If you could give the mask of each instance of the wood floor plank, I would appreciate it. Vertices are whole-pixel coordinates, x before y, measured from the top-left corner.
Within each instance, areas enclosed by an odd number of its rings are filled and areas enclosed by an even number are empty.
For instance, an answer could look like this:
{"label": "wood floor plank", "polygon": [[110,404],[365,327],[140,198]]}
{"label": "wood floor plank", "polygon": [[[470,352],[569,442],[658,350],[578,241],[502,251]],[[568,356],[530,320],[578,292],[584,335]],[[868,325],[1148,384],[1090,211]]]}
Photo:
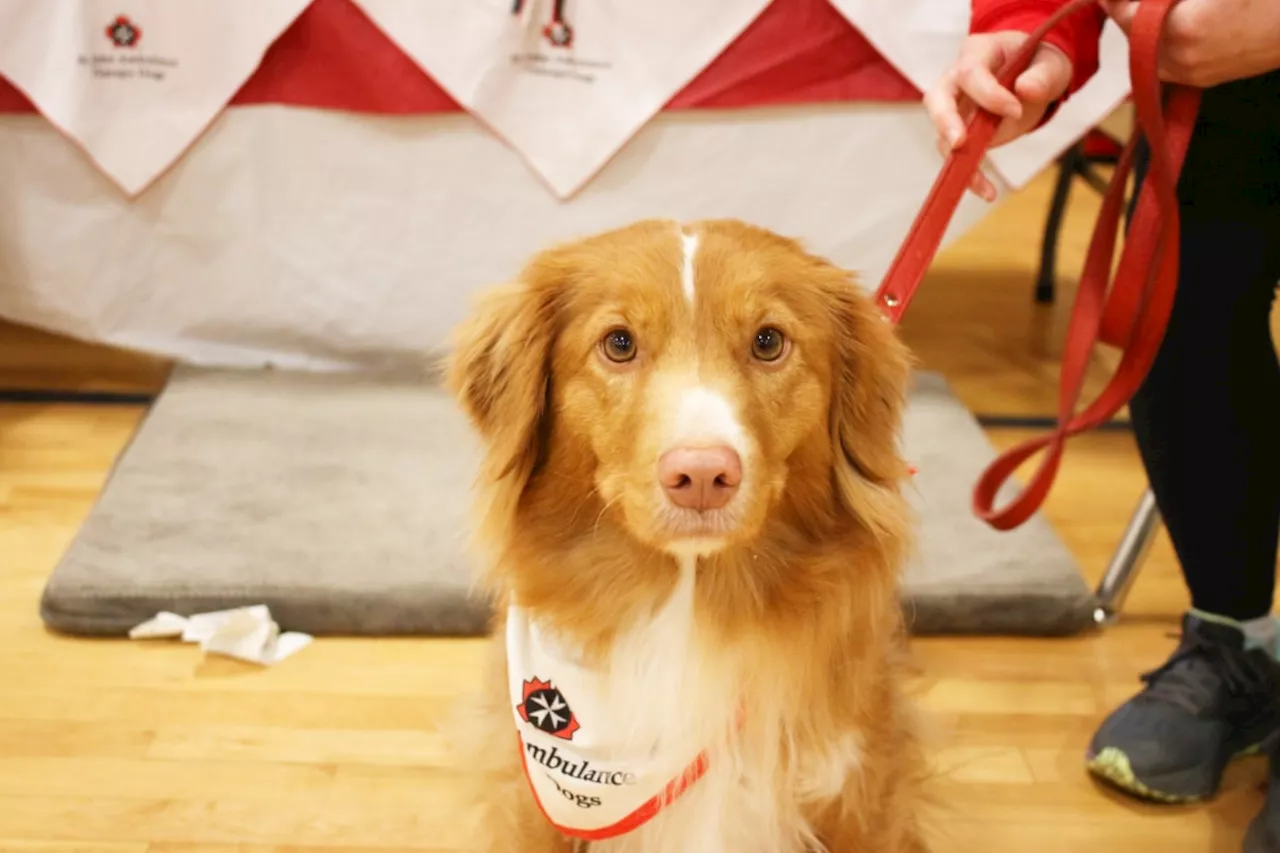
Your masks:
{"label": "wood floor plank", "polygon": [[8,838],[0,837],[0,853],[146,853],[148,846],[145,842],[123,843],[113,843],[97,841],[76,841],[66,842],[31,839]]}
{"label": "wood floor plank", "polygon": [[300,846],[350,846],[397,850],[457,851],[464,843],[454,804],[431,800],[427,791],[423,797],[411,800],[390,800],[378,795],[356,797],[302,795],[287,799],[253,797],[251,793],[237,798],[201,799],[170,798],[132,799],[101,795],[87,798],[25,796],[0,798],[3,832],[14,837],[44,839],[61,842],[160,842]]}
{"label": "wood floor plank", "polygon": [[[301,730],[255,726],[192,726],[172,724],[158,730],[147,754],[151,758],[186,761],[235,761],[245,763],[275,762],[332,764],[357,763],[419,768],[446,768],[451,765],[446,736],[438,730],[418,729],[362,731],[358,730]],[[432,716],[424,706],[421,725],[430,725]]]}
{"label": "wood floor plank", "polygon": [[457,770],[451,767],[403,766],[358,755],[361,764],[325,763],[319,755],[299,763],[264,760],[207,760],[184,756],[174,759],[99,757],[84,755],[0,758],[0,797],[31,797],[90,799],[108,793],[114,798],[149,800],[177,799],[191,800],[251,797],[263,800],[290,800],[299,796],[367,798],[416,802],[434,793],[438,797],[456,784]]}
{"label": "wood floor plank", "polygon": [[[251,693],[215,690],[195,692],[146,688],[140,686],[99,689],[73,703],[66,701],[65,687],[45,684],[15,687],[5,693],[7,701],[0,709],[0,719],[43,720],[107,726],[126,723],[152,728],[177,721],[190,726],[268,726],[301,731],[324,729],[340,731],[349,729],[376,730],[411,729],[423,723],[425,701],[422,695],[373,694],[369,695],[323,693],[304,690]],[[455,697],[449,696],[442,701],[447,704]]]}

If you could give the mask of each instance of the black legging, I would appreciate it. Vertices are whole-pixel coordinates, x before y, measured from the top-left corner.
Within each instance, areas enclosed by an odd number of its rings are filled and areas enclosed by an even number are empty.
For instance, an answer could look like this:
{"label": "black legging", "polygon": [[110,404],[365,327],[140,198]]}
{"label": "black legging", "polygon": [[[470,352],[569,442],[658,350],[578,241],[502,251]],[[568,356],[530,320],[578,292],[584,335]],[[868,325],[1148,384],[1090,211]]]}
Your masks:
{"label": "black legging", "polygon": [[1270,331],[1270,313],[1280,275],[1280,72],[1207,90],[1179,187],[1182,220],[1181,271],[1173,313],[1160,353],[1131,407],[1136,439],[1159,507],[1197,609],[1244,621],[1270,613],[1275,586],[1278,531],[1280,527],[1280,368]]}

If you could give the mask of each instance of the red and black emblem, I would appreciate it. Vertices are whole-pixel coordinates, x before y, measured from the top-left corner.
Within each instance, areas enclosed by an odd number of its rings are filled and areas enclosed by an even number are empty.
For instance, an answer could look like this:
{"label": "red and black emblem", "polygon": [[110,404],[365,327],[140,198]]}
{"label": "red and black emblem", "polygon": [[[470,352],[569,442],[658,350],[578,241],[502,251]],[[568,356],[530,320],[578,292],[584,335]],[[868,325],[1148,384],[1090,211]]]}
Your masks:
{"label": "red and black emblem", "polygon": [[574,734],[580,726],[562,693],[550,683],[534,678],[523,683],[523,698],[517,709],[521,719],[533,725],[542,732],[564,740],[572,740]]}
{"label": "red and black emblem", "polygon": [[[573,28],[568,24],[565,15],[565,7],[567,0],[554,0],[552,10],[551,20],[543,29],[543,35],[553,46],[567,48],[572,45],[574,34]],[[524,0],[513,0],[513,15],[520,15],[524,7]]]}
{"label": "red and black emblem", "polygon": [[565,17],[565,8],[566,0],[554,0],[551,21],[543,30],[544,35],[553,46],[566,48],[571,47],[574,35],[572,27],[568,23]]}
{"label": "red and black emblem", "polygon": [[106,35],[116,48],[132,48],[137,46],[143,31],[126,16],[120,15],[105,28]]}

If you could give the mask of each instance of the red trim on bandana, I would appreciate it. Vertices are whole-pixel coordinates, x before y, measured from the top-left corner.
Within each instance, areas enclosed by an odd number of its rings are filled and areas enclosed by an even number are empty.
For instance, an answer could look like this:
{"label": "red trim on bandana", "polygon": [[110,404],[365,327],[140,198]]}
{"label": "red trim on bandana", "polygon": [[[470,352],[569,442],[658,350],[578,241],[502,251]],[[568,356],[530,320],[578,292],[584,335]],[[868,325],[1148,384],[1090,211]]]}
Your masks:
{"label": "red trim on bandana", "polygon": [[558,824],[545,809],[529,774],[529,769],[526,756],[524,740],[517,733],[521,762],[535,802],[539,810],[550,824],[563,834],[586,841],[601,841],[625,834],[648,822],[664,808],[674,802],[705,774],[709,763],[707,755],[704,751],[677,777],[669,782],[662,793],[656,795],[625,817],[609,826],[591,830],[576,829]]}

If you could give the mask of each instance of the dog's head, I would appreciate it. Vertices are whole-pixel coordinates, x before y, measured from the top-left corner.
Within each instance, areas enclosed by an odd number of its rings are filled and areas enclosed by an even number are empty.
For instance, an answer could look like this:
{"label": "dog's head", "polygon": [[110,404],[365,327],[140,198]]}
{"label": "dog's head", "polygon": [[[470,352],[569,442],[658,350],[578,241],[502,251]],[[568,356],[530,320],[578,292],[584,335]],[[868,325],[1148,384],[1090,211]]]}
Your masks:
{"label": "dog's head", "polygon": [[732,221],[714,221],[687,225],[649,221],[549,250],[534,259],[516,284],[489,293],[461,330],[449,368],[449,382],[488,447],[483,480],[490,499],[489,535],[506,535],[515,517],[526,510],[563,523],[565,539],[609,525],[649,548],[672,554],[708,554],[757,541],[772,519],[785,518],[800,529],[821,530],[835,523],[854,524],[875,537],[899,535],[902,515],[900,483],[908,470],[897,446],[910,363],[905,349],[851,276],[771,232]]}

